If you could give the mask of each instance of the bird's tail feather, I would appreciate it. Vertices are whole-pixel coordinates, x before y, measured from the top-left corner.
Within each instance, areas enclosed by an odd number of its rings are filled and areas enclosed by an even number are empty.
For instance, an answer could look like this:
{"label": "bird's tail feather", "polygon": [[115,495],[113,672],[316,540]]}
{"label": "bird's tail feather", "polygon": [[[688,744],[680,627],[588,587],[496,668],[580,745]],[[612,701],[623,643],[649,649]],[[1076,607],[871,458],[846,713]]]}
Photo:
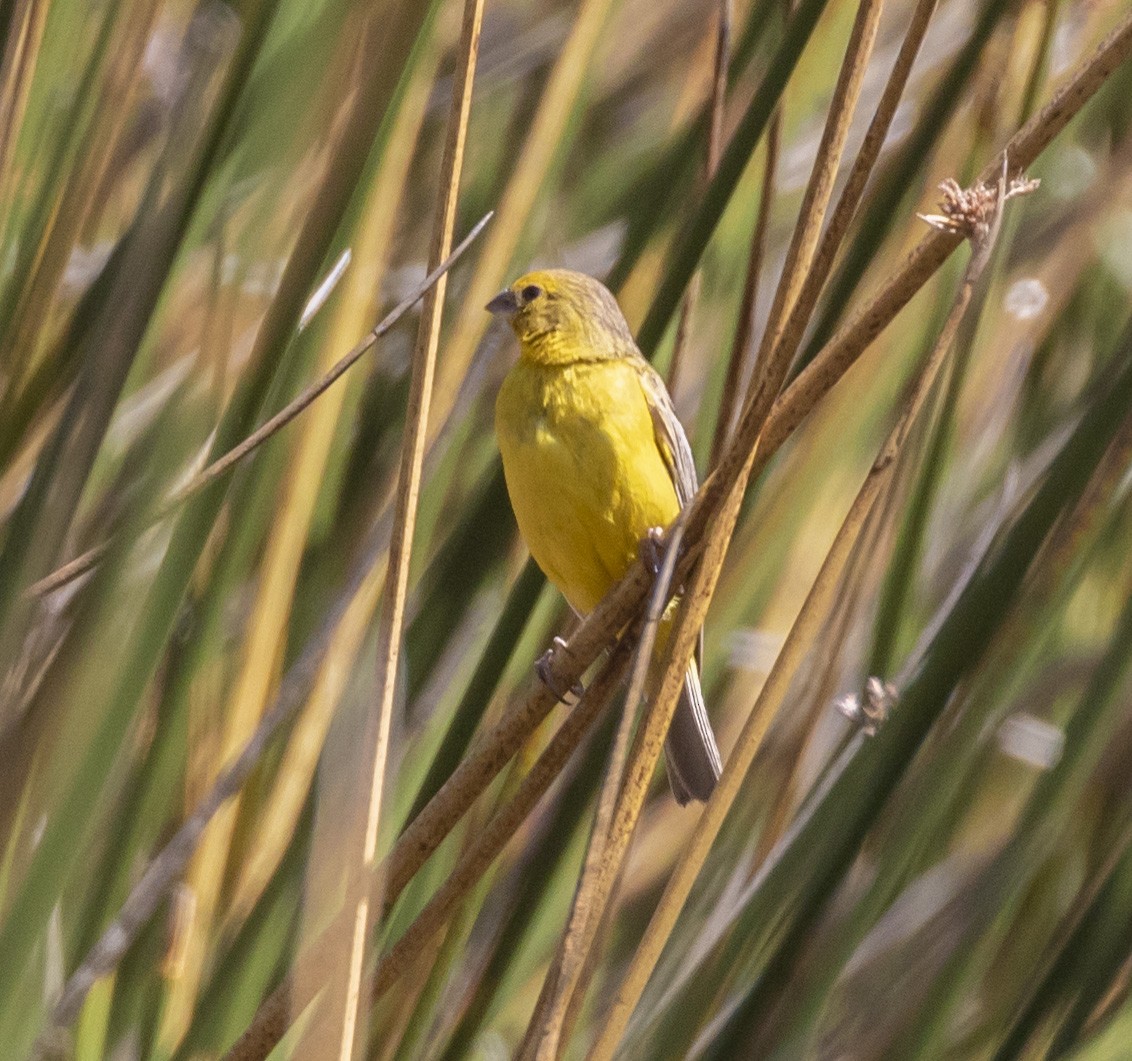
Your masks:
{"label": "bird's tail feather", "polygon": [[686,676],[684,684],[665,742],[666,767],[674,797],[681,806],[694,800],[706,802],[713,790],[722,770],[721,758],[707,713],[700,684],[698,668],[693,659]]}

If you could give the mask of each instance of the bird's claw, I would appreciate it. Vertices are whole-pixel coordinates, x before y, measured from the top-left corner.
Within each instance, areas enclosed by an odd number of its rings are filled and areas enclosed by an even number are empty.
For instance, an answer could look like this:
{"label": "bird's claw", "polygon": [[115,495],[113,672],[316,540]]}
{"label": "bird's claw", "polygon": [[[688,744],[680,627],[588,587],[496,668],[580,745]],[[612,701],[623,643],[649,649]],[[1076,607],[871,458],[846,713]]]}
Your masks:
{"label": "bird's claw", "polygon": [[641,560],[655,578],[659,573],[663,564],[665,551],[664,534],[664,528],[659,526],[649,527],[646,535],[638,542],[638,552]]}
{"label": "bird's claw", "polygon": [[[583,684],[579,681],[575,682],[569,690],[563,691],[554,679],[552,671],[552,664],[556,650],[562,649],[569,651],[567,644],[561,637],[554,636],[551,647],[536,661],[535,670],[539,678],[561,702],[569,704],[578,703],[585,691]],[[568,700],[572,696],[574,700]]]}

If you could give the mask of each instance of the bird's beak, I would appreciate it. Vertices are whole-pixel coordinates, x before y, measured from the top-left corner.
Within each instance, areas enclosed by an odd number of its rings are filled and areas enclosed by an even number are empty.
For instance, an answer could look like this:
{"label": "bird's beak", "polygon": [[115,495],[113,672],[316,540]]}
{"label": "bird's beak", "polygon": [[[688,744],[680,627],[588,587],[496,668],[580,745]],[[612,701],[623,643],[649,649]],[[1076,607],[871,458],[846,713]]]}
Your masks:
{"label": "bird's beak", "polygon": [[486,304],[485,309],[492,314],[511,315],[518,311],[520,307],[520,300],[512,289],[504,289]]}

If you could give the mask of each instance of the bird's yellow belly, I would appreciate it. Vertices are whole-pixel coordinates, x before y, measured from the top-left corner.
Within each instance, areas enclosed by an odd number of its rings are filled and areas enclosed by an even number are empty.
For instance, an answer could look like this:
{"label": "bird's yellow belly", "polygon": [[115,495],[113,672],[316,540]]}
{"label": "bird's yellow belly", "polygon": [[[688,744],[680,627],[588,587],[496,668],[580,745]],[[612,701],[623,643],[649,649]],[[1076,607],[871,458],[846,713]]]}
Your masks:
{"label": "bird's yellow belly", "polygon": [[657,448],[651,416],[633,370],[616,362],[549,368],[519,363],[505,381],[497,401],[496,422],[508,489],[520,530],[536,562],[578,612],[590,612],[636,558],[639,541],[655,526],[667,526],[680,509],[668,469]]}

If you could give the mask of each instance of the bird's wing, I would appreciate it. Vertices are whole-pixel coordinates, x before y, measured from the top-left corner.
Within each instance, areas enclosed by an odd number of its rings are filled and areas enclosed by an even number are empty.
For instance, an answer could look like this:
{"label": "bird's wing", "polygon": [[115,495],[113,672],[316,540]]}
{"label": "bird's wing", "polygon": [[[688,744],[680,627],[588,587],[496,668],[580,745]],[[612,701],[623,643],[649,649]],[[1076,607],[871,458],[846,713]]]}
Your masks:
{"label": "bird's wing", "polygon": [[[657,447],[668,468],[681,508],[691,503],[696,491],[696,465],[684,426],[676,415],[676,408],[660,374],[642,357],[636,371],[652,418],[653,435],[657,436]],[[719,751],[715,743],[700,687],[700,678],[694,669],[688,671],[688,683],[685,693],[686,704],[681,704],[680,710],[695,727],[708,761],[719,762]],[[696,642],[696,667],[703,667],[704,651],[704,634],[702,626]],[[719,777],[718,766],[714,777]]]}
{"label": "bird's wing", "polygon": [[672,478],[681,507],[688,505],[697,490],[697,477],[691,448],[685,432],[676,414],[671,398],[661,377],[642,357],[637,371],[652,418],[656,442]]}
{"label": "bird's wing", "polygon": [[[672,400],[663,380],[653,367],[641,356],[638,367],[638,375],[652,418],[656,443],[672,477],[681,509],[690,503],[696,491],[698,483],[692,450],[684,429],[676,414]],[[703,630],[700,629],[695,657],[702,665],[703,647]]]}

